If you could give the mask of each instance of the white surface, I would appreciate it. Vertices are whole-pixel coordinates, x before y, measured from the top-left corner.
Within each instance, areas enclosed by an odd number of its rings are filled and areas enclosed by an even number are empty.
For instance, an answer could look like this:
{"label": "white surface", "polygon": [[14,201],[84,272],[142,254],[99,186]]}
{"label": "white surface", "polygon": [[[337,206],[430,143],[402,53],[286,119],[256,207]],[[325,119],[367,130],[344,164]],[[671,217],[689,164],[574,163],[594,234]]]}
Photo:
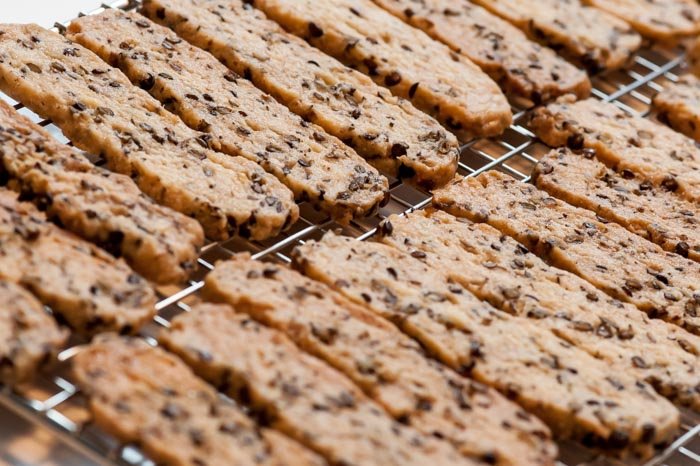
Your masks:
{"label": "white surface", "polygon": [[79,12],[87,12],[100,7],[102,0],[0,0],[0,23],[21,23],[34,22],[46,27],[52,26],[57,21],[61,22],[69,20],[77,16]]}

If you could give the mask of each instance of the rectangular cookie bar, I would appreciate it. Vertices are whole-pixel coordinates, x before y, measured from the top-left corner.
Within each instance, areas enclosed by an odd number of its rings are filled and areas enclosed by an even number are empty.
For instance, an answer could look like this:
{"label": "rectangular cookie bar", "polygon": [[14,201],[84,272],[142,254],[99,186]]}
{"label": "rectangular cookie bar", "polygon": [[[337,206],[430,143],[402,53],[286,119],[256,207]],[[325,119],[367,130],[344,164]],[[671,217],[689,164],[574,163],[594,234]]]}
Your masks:
{"label": "rectangular cookie bar", "polygon": [[253,81],[255,85],[275,98],[303,118],[318,125],[353,148],[371,164],[389,175],[399,177],[428,189],[443,185],[454,177],[459,153],[457,139],[435,120],[417,109],[408,101],[395,96],[363,74],[346,66],[295,36],[286,32],[277,24],[242,0],[231,0],[223,4],[215,0],[145,0],[141,12],[155,21],[168,26],[189,42],[210,52],[235,72]]}
{"label": "rectangular cookie bar", "polygon": [[529,252],[516,241],[487,224],[474,224],[441,211],[415,211],[405,216],[392,215],[379,227],[381,241],[407,253],[422,253],[421,261],[442,272],[445,278],[458,282],[479,298],[509,313],[525,317],[622,372],[650,383],[658,392],[677,404],[700,410],[700,374],[696,369],[700,361],[700,338],[676,326],[657,319],[651,319],[631,305],[622,303],[607,296],[578,276],[550,266]]}
{"label": "rectangular cookie bar", "polygon": [[51,223],[31,204],[19,202],[15,193],[0,187],[0,279],[17,283],[23,286],[80,333],[89,334],[105,331],[132,332],[153,317],[156,297],[154,292],[144,279],[132,272],[122,260],[117,260],[91,244],[61,230]]}
{"label": "rectangular cookie bar", "polygon": [[583,66],[592,73],[624,67],[641,45],[643,39],[627,23],[601,10],[583,5],[580,0],[473,0],[478,4],[507,20],[525,32],[530,38],[550,47]]}
{"label": "rectangular cookie bar", "polygon": [[654,185],[629,169],[618,174],[596,159],[594,150],[573,151],[567,148],[559,148],[551,151],[540,159],[533,172],[532,177],[537,187],[570,204],[593,211],[602,219],[617,223],[667,250],[700,262],[700,206]]}
{"label": "rectangular cookie bar", "polygon": [[700,31],[700,6],[696,0],[582,0],[585,4],[593,6],[620,18],[628,23],[642,35],[651,39],[665,41],[673,41],[685,36],[697,35]]}
{"label": "rectangular cookie bar", "polygon": [[110,9],[98,15],[90,15],[74,20],[68,29],[67,37],[88,48],[112,65],[119,67],[136,85],[150,78],[154,84],[148,91],[181,118],[191,128],[211,134],[219,143],[222,151],[233,156],[241,156],[254,162],[273,174],[293,192],[298,200],[305,200],[331,215],[335,220],[344,223],[375,211],[388,193],[388,181],[353,151],[317,126],[306,122],[247,81],[237,76],[208,53],[185,42],[167,28],[155,24],[135,12],[127,13],[117,9]]}
{"label": "rectangular cookie bar", "polygon": [[590,94],[591,84],[585,72],[577,68],[558,56],[554,51],[529,40],[521,30],[483,8],[464,0],[372,0],[377,4],[408,23],[422,30],[435,39],[444,43],[457,52],[465,55],[497,82],[506,93],[524,97],[537,104],[571,93],[580,98],[586,98]]}
{"label": "rectangular cookie bar", "polygon": [[45,210],[48,217],[55,220],[71,232],[101,246],[117,257],[124,257],[131,267],[146,278],[159,283],[183,282],[195,268],[199,250],[204,240],[202,229],[195,220],[157,204],[140,192],[130,178],[95,166],[80,152],[55,140],[46,130],[20,114],[4,102],[0,100],[0,172],[10,179],[10,186],[20,192],[23,198],[28,198]]}
{"label": "rectangular cookie bar", "polygon": [[366,309],[351,302],[321,283],[310,279],[286,267],[253,260],[246,254],[240,254],[229,260],[217,263],[216,268],[206,277],[203,295],[208,299],[227,303],[257,320],[284,333],[300,347],[330,364],[354,381],[366,394],[384,407],[395,419],[424,433],[448,440],[465,456],[499,465],[552,465],[556,457],[556,447],[546,426],[492,389],[459,375],[428,358],[418,344],[400,332],[390,323]]}
{"label": "rectangular cookie bar", "polygon": [[501,134],[512,121],[511,109],[506,99],[496,84],[465,56],[453,52],[446,46],[404,23],[368,0],[335,0],[320,2],[312,0],[254,0],[253,4],[289,31],[303,38],[346,64],[367,74],[376,82],[387,87],[397,96],[410,99],[416,107],[434,116],[463,140]]}
{"label": "rectangular cookie bar", "polygon": [[614,223],[601,222],[593,212],[569,205],[550,196],[545,192],[495,171],[490,171],[473,178],[464,178],[435,193],[434,202],[436,206],[457,216],[492,225],[505,234],[513,237],[530,250],[556,266],[580,276],[616,299],[632,303],[650,315],[684,327],[693,333],[700,334],[700,264],[675,254],[666,252],[656,245]]}
{"label": "rectangular cookie bar", "polygon": [[247,405],[270,425],[325,457],[330,464],[367,465],[400,465],[453,464],[474,465],[478,464],[459,455],[446,443],[418,432],[395,421],[339,372],[300,350],[281,332],[265,327],[226,305],[203,304],[175,318],[169,331],[162,334],[160,340],[166,347],[180,356],[200,375]]}
{"label": "rectangular cookie bar", "polygon": [[546,144],[554,147],[567,146],[575,150],[586,148],[594,149],[599,160],[618,171],[628,169],[645,177],[667,190],[676,191],[694,201],[700,200],[700,150],[693,140],[648,119],[627,113],[612,103],[603,102],[593,98],[575,102],[564,97],[555,103],[536,109],[531,116],[530,127]]}
{"label": "rectangular cookie bar", "polygon": [[675,130],[695,140],[700,142],[700,79],[692,74],[687,74],[680,77],[679,82],[667,84],[662,91],[654,96],[652,105],[658,119]]}
{"label": "rectangular cookie bar", "polygon": [[218,153],[208,148],[219,145],[208,135],[193,131],[144,91],[134,87],[119,70],[112,68],[87,49],[59,35],[35,25],[0,25],[0,89],[42,116],[50,119],[81,149],[104,156],[111,170],[131,176],[142,191],[160,203],[197,219],[210,239],[224,239],[237,232],[255,239],[263,239],[277,234],[296,220],[298,211],[291,192],[274,177],[249,160]]}
{"label": "rectangular cookie bar", "polygon": [[[653,444],[666,442],[674,437],[679,415],[670,403],[656,394],[651,386],[616,370],[525,318],[514,317],[478,300],[459,284],[445,280],[442,274],[420,262],[421,252],[405,253],[384,244],[361,241],[328,233],[318,242],[310,241],[296,249],[294,263],[309,276],[324,282],[354,301],[391,320],[419,341],[443,362],[477,380],[498,390],[547,423],[557,437],[581,439],[588,445],[622,455],[632,452],[644,456],[651,454]],[[462,334],[456,341],[467,343],[461,348],[450,344],[450,334]]]}
{"label": "rectangular cookie bar", "polygon": [[293,466],[319,466],[327,464],[313,453],[277,432],[259,427],[232,402],[221,397],[213,388],[197,377],[182,361],[160,348],[149,346],[144,340],[132,338],[118,338],[113,336],[100,338],[80,351],[72,361],[72,372],[78,385],[88,398],[88,404],[95,423],[125,443],[137,443],[151,459],[160,464],[221,466],[242,465]]}
{"label": "rectangular cookie bar", "polygon": [[0,279],[0,384],[7,385],[22,382],[32,377],[42,364],[52,359],[55,354],[65,343],[68,337],[67,332],[58,326],[52,317],[47,313],[42,304],[28,292],[16,284]]}

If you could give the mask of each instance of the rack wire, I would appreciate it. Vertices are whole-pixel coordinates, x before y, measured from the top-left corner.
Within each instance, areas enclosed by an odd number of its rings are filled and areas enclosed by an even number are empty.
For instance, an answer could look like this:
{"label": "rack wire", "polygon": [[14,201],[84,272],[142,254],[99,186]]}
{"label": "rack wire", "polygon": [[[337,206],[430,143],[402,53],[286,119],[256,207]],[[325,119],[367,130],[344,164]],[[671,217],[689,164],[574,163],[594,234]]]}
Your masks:
{"label": "rack wire", "polygon": [[[388,216],[426,207],[431,203],[430,194],[390,178],[391,201],[374,216],[356,221],[347,226],[338,225],[306,204],[300,204],[301,218],[290,231],[274,239],[262,242],[252,242],[237,238],[205,246],[198,261],[198,270],[184,288],[162,287],[158,289],[160,299],[156,306],[158,313],[153,322],[141,334],[151,345],[158,345],[154,336],[160,328],[168,328],[174,315],[189,311],[192,303],[197,301],[203,277],[214,268],[217,260],[225,259],[238,252],[250,252],[254,259],[290,263],[290,250],[306,241],[320,238],[326,231],[337,230],[361,240],[367,240],[373,236],[380,221]],[[72,383],[67,371],[68,361],[81,349],[74,340],[71,346],[59,354],[57,366],[27,386],[0,389],[0,408],[39,426],[47,426],[58,439],[77,451],[94,464],[150,466],[154,464],[133,445],[124,445],[91,424],[84,400],[77,386]],[[675,82],[684,63],[684,56],[681,49],[646,48],[640,52],[628,70],[612,72],[593,78],[593,96],[616,105],[626,111],[650,117],[651,97],[670,82]],[[475,139],[462,146],[458,169],[462,176],[474,176],[491,169],[497,169],[525,182],[530,180],[529,174],[547,149],[527,127],[527,111],[522,104],[513,103],[514,118],[511,127],[498,139]],[[672,445],[644,466],[679,466],[700,465],[700,415],[683,409],[681,435]],[[594,454],[580,445],[566,442],[561,444],[560,466],[588,465],[609,466],[625,464]],[[43,125],[62,142],[69,143],[57,127],[0,93],[0,97],[13,103],[16,109]],[[98,14],[108,8],[131,10],[138,8],[140,0],[116,0],[86,14]],[[63,32],[70,22],[55,24],[54,31]]]}

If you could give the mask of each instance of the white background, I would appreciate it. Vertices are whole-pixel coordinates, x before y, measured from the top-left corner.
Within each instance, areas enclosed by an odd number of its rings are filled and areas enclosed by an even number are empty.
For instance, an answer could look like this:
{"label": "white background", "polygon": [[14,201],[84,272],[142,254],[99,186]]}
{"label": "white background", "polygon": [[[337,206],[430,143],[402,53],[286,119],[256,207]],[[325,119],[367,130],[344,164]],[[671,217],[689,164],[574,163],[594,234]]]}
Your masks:
{"label": "white background", "polygon": [[78,12],[87,12],[98,8],[102,2],[109,3],[109,0],[0,0],[0,23],[35,22],[45,27],[51,27],[56,21],[63,22],[69,20],[77,16]]}

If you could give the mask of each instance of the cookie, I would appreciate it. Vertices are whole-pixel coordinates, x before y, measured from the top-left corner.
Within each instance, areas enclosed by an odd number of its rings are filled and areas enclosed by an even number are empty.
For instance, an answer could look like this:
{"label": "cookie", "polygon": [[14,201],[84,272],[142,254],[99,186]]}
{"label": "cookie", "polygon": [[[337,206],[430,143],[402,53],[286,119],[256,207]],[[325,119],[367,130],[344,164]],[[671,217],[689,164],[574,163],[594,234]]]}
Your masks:
{"label": "cookie", "polygon": [[463,140],[500,135],[512,121],[511,108],[497,85],[470,60],[404,23],[368,0],[335,0],[321,3],[311,0],[257,0],[252,3],[289,31],[303,38],[346,64],[367,74],[376,82],[388,88],[397,96],[410,99],[415,106],[436,118]]}
{"label": "cookie", "polygon": [[480,5],[517,26],[531,38],[561,53],[570,59],[582,65],[591,73],[622,68],[628,64],[636,51],[641,47],[642,39],[627,23],[601,10],[583,5],[580,0],[474,0]]}
{"label": "cookie", "polygon": [[366,397],[350,380],[318,359],[303,352],[280,332],[263,326],[246,315],[236,313],[230,306],[205,304],[175,318],[170,329],[159,338],[165,346],[179,355],[199,374],[247,406],[270,425],[325,457],[330,464],[385,465],[466,464],[478,464],[457,454],[448,444],[404,426],[392,419],[375,403]]}
{"label": "cookie", "polygon": [[648,119],[627,113],[615,105],[597,100],[593,98],[576,102],[564,97],[555,103],[536,109],[531,116],[530,127],[546,144],[554,147],[567,146],[575,150],[586,148],[595,150],[598,159],[617,171],[630,170],[647,178],[653,183],[669,191],[675,191],[693,201],[700,201],[700,150],[693,140]]}
{"label": "cookie", "polygon": [[326,465],[322,459],[293,441],[274,431],[259,427],[235,404],[221,397],[213,388],[197,377],[182,361],[160,348],[149,346],[144,340],[112,337],[99,339],[79,352],[72,361],[72,371],[78,385],[86,395],[93,422],[125,443],[137,443],[151,459],[160,464],[224,466],[237,465],[296,466]]}
{"label": "cookie", "polygon": [[689,46],[687,54],[687,60],[691,71],[696,75],[694,76],[700,77],[700,37],[693,42]]}
{"label": "cookie", "polygon": [[353,148],[373,166],[392,176],[401,178],[426,189],[442,186],[454,177],[459,154],[457,139],[432,118],[417,109],[408,101],[393,96],[390,91],[377,85],[365,75],[348,67],[286,31],[243,0],[232,0],[222,5],[214,0],[146,0],[141,11],[155,21],[170,27],[191,43],[207,50],[238,74],[244,76],[304,119],[321,126],[329,133]]}
{"label": "cookie", "polygon": [[54,355],[66,342],[68,335],[65,329],[60,328],[46,311],[41,303],[25,290],[13,283],[0,279],[0,384],[10,385],[30,379],[44,363],[53,359]]}
{"label": "cookie", "polygon": [[528,318],[538,326],[546,329],[622,372],[649,383],[660,393],[678,405],[700,409],[700,375],[695,368],[700,364],[700,337],[657,319],[651,319],[631,305],[614,300],[574,274],[549,266],[514,240],[487,224],[474,224],[441,211],[416,211],[405,216],[391,215],[380,228],[382,242],[408,253],[423,253],[421,261],[462,285],[479,298],[508,313]]}
{"label": "cookie", "polygon": [[209,149],[218,145],[209,135],[193,131],[145,92],[134,87],[119,70],[112,68],[87,49],[55,33],[34,25],[0,25],[0,89],[43,117],[50,119],[81,149],[104,156],[111,170],[130,176],[141,190],[159,203],[197,219],[210,239],[220,240],[237,233],[257,240],[274,236],[297,219],[298,211],[291,192],[274,177],[249,160],[219,153]]}
{"label": "cookie", "polygon": [[610,169],[596,159],[594,150],[575,151],[565,148],[553,150],[542,157],[532,173],[532,177],[537,187],[570,204],[595,212],[599,218],[622,225],[630,231],[659,245],[664,249],[700,262],[700,209],[696,204],[658,187],[628,169],[618,173]]}
{"label": "cookie", "polygon": [[22,285],[80,333],[92,334],[102,331],[132,332],[153,317],[156,297],[154,292],[145,280],[131,271],[124,261],[115,259],[95,246],[59,229],[32,205],[18,201],[14,193],[0,187],[0,278]]}
{"label": "cookie", "polygon": [[557,437],[583,440],[587,445],[607,450],[609,454],[649,456],[653,451],[651,445],[671,441],[678,423],[678,414],[670,403],[656,394],[651,386],[619,372],[525,318],[511,316],[481,301],[457,283],[446,281],[443,275],[420,262],[421,252],[405,253],[384,244],[361,241],[328,233],[319,241],[309,241],[297,248],[294,257],[295,264],[308,276],[324,282],[354,301],[393,321],[404,331],[420,341],[436,358],[476,380],[497,389],[548,424]]}
{"label": "cookie", "polygon": [[700,5],[694,0],[582,0],[585,4],[593,6],[609,13],[627,22],[642,35],[651,39],[663,41],[673,41],[686,36],[697,35],[700,31]]}
{"label": "cookie", "polygon": [[578,275],[614,298],[631,303],[650,315],[684,327],[692,333],[700,334],[700,264],[673,253],[666,252],[658,246],[628,231],[617,224],[599,220],[593,212],[569,205],[532,186],[495,171],[488,171],[475,178],[464,178],[435,193],[435,205],[450,213],[494,226],[503,233],[516,239],[531,251],[558,267]]}
{"label": "cookie", "polygon": [[700,142],[700,78],[689,73],[680,77],[678,82],[666,85],[662,91],[654,96],[652,105],[658,119],[675,130],[695,140]]}
{"label": "cookie", "polygon": [[191,128],[208,133],[219,142],[222,151],[233,156],[241,156],[254,162],[273,174],[293,192],[298,200],[308,201],[342,223],[373,213],[388,194],[388,181],[353,151],[315,125],[309,124],[245,80],[237,76],[208,53],[185,42],[168,29],[153,23],[135,12],[127,13],[117,9],[110,9],[98,15],[85,16],[73,21],[68,29],[67,37],[86,47],[114,66],[118,67],[136,84],[152,79],[154,84],[148,91],[177,114]]}
{"label": "cookie", "polygon": [[521,30],[483,8],[463,0],[372,0],[377,4],[406,22],[422,30],[435,39],[444,43],[457,52],[465,55],[496,81],[507,94],[527,98],[536,105],[566,94],[573,94],[580,98],[586,98],[590,94],[591,84],[586,74],[558,56],[554,51],[529,40]]}
{"label": "cookie", "polygon": [[204,240],[201,227],[195,220],[157,204],[141,193],[130,178],[95,166],[80,152],[55,140],[47,131],[20,114],[4,102],[0,102],[0,142],[3,150],[0,154],[0,169],[10,180],[10,186],[21,193],[22,198],[31,200],[46,211],[47,216],[78,236],[98,244],[117,257],[123,257],[133,269],[149,280],[162,284],[183,282],[195,268],[199,250]]}
{"label": "cookie", "polygon": [[426,434],[450,441],[459,452],[470,458],[485,460],[498,465],[536,465],[553,464],[556,457],[556,447],[546,426],[492,389],[461,376],[429,358],[417,343],[397,330],[393,325],[366,309],[351,302],[321,283],[310,279],[286,267],[253,260],[246,254],[239,254],[231,260],[219,262],[211,273],[207,275],[202,293],[208,299],[227,303],[257,320],[284,333],[300,347],[344,373],[397,420]]}

